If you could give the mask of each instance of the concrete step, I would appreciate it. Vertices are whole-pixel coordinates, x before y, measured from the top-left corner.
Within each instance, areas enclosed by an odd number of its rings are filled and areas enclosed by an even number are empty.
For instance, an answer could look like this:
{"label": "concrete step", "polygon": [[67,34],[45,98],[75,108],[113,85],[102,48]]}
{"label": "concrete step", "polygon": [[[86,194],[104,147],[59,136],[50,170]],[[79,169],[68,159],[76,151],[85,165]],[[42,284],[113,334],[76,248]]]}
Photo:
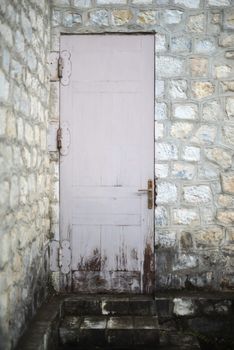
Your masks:
{"label": "concrete step", "polygon": [[96,316],[101,315],[112,315],[119,316],[123,315],[136,316],[152,316],[156,315],[156,301],[150,296],[95,296],[95,297],[91,295],[87,296],[80,296],[76,296],[65,298],[63,306],[64,314],[67,315],[79,316],[88,315]]}
{"label": "concrete step", "polygon": [[146,347],[155,346],[159,345],[159,328],[157,316],[78,316],[66,316],[62,321],[59,328],[59,336],[61,344],[65,345],[69,344],[71,345],[78,344],[82,346],[103,346],[121,349],[128,348],[132,346],[137,347]]}

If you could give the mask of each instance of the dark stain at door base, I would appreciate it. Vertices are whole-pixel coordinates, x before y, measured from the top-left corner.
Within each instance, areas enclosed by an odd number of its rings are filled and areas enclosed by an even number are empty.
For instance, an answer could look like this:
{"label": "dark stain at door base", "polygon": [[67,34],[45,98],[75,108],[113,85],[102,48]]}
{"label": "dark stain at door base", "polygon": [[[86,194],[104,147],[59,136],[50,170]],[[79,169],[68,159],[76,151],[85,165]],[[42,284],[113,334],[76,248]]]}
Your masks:
{"label": "dark stain at door base", "polygon": [[147,244],[144,251],[143,273],[143,293],[144,293],[148,294],[153,292],[154,280],[154,254],[153,252],[150,244]]}
{"label": "dark stain at door base", "polygon": [[101,269],[104,266],[107,259],[106,257],[102,258],[100,253],[98,249],[94,249],[93,251],[93,255],[90,257],[86,259],[85,257],[81,257],[80,262],[78,265],[78,270],[91,271],[101,271]]}

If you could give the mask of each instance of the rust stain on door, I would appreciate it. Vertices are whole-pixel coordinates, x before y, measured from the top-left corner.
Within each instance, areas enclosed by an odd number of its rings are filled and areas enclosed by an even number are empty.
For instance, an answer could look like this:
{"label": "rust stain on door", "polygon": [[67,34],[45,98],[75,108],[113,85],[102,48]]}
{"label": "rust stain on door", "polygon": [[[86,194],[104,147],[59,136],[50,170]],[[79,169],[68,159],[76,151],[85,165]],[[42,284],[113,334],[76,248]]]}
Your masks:
{"label": "rust stain on door", "polygon": [[154,282],[155,276],[154,278],[155,271],[154,253],[152,249],[152,245],[151,244],[147,244],[145,248],[144,254],[143,269],[143,293],[148,294],[152,293],[154,288]]}

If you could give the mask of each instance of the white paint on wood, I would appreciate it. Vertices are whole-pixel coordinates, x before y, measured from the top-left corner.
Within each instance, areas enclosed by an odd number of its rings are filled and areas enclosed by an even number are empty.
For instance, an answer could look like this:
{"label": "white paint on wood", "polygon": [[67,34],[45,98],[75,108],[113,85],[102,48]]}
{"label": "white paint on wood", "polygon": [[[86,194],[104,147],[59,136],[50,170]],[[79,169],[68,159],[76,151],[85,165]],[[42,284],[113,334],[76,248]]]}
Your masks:
{"label": "white paint on wood", "polygon": [[[150,271],[144,269],[153,270],[153,246],[154,238],[153,229],[154,209],[147,209],[147,193],[139,194],[138,189],[146,188],[148,179],[154,179],[154,35],[67,35],[61,37],[61,49],[71,53],[72,72],[68,86],[60,85],[61,101],[61,122],[69,126],[70,134],[70,142],[69,151],[61,155],[61,191],[61,214],[60,223],[62,240],[70,240],[72,253],[71,267],[73,272],[73,282],[74,290],[87,291],[97,291],[118,291],[148,292],[152,284]],[[91,279],[89,284],[84,282],[85,274]],[[102,285],[98,286],[97,277]]]}

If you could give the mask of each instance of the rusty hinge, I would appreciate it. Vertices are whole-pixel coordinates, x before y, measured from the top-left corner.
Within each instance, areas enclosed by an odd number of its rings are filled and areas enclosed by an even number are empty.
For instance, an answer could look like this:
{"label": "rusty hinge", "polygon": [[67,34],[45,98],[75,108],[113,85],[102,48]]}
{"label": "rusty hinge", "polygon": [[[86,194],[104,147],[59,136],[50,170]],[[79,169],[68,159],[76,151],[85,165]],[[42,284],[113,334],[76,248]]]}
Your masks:
{"label": "rusty hinge", "polygon": [[60,246],[58,249],[58,258],[57,259],[58,263],[58,267],[61,268],[62,264],[62,249]]}
{"label": "rusty hinge", "polygon": [[58,59],[58,77],[60,80],[63,76],[63,72],[64,64],[63,58],[60,56]]}
{"label": "rusty hinge", "polygon": [[59,127],[57,131],[57,148],[59,151],[62,147],[62,129]]}

